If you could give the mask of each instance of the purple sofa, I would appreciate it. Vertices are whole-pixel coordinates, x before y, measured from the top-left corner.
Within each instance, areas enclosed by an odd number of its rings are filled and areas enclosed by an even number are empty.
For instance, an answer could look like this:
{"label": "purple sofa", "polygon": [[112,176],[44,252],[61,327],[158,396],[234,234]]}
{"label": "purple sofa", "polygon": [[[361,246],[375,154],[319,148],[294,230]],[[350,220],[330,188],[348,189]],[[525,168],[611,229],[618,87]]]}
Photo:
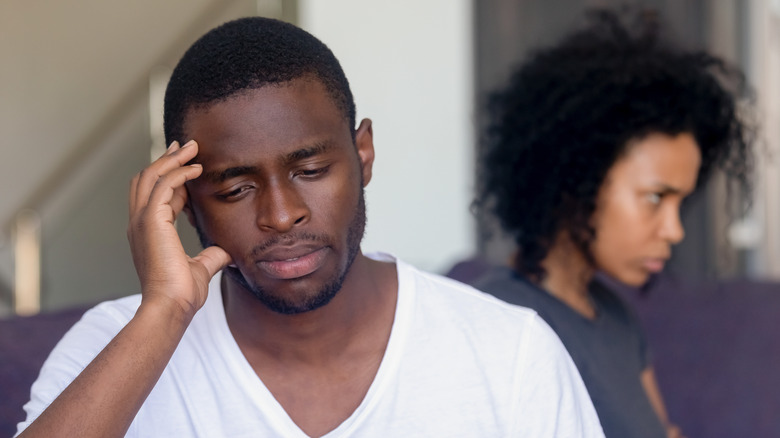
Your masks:
{"label": "purple sofa", "polygon": [[635,307],[646,329],[649,344],[653,350],[656,374],[671,419],[678,424],[689,438],[780,437],[780,283],[739,280],[716,282],[693,282],[661,276],[644,294],[622,287],[623,296]]}
{"label": "purple sofa", "polygon": [[58,312],[26,317],[15,317],[8,319],[0,319],[0,437],[13,436],[16,431],[16,424],[24,419],[25,415],[22,407],[29,399],[31,385],[37,377],[41,366],[49,353],[64,334],[81,316],[87,308],[77,308]]}

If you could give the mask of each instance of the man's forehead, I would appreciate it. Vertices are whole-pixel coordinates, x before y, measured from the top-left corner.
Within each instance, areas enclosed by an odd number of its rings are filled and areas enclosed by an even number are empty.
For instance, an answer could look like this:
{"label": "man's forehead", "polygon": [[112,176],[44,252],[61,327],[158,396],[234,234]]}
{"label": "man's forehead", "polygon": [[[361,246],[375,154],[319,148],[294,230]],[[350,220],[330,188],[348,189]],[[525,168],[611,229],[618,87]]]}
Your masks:
{"label": "man's forehead", "polygon": [[185,136],[192,134],[200,128],[199,124],[204,122],[218,122],[226,126],[232,125],[231,121],[242,121],[251,120],[259,122],[272,122],[267,128],[271,128],[275,125],[285,126],[285,124],[296,121],[309,124],[321,119],[327,119],[330,124],[339,119],[347,121],[334,101],[319,81],[299,80],[243,90],[224,98],[216,99],[206,103],[194,104],[186,111],[182,126]]}
{"label": "man's forehead", "polygon": [[330,88],[315,74],[307,74],[288,80],[276,82],[267,82],[253,85],[216,98],[203,101],[191,102],[184,112],[182,127],[185,134],[190,130],[189,124],[194,113],[209,113],[216,107],[242,101],[246,102],[256,99],[266,99],[276,91],[293,90],[298,90],[298,95],[311,93],[318,94],[329,101],[345,121],[349,123],[349,118],[347,112],[342,106],[338,93]]}

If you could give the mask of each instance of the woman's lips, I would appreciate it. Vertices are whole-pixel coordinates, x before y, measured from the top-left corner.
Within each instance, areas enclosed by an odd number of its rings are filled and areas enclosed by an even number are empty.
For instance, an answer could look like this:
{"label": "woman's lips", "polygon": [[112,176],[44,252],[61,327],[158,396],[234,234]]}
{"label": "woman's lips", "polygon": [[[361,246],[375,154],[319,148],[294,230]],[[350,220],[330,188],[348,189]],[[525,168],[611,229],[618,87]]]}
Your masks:
{"label": "woman's lips", "polygon": [[665,265],[666,260],[661,258],[654,258],[652,259],[645,259],[643,262],[643,267],[648,271],[652,273],[658,273],[662,271]]}
{"label": "woman's lips", "polygon": [[266,256],[264,260],[257,262],[257,264],[266,274],[275,279],[286,280],[299,278],[312,273],[321,267],[327,254],[327,246],[314,249],[296,250],[283,250],[277,251],[278,254],[270,257]]}

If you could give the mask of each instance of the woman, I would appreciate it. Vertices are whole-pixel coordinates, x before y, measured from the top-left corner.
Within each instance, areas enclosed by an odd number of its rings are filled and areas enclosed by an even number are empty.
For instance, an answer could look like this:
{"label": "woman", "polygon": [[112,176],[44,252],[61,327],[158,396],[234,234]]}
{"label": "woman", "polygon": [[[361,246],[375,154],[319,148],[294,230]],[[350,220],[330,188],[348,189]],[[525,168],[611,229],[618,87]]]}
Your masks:
{"label": "woman", "polygon": [[742,85],[741,75],[706,53],[680,51],[659,41],[652,21],[642,19],[629,30],[614,13],[598,12],[591,15],[590,26],[565,38],[557,46],[534,53],[513,75],[507,87],[491,96],[491,115],[481,167],[479,208],[492,211],[519,247],[512,268],[495,269],[474,285],[507,301],[535,309],[558,333],[581,373],[608,438],[681,436],[678,428],[668,421],[638,321],[615,293],[593,279],[598,270],[628,285],[639,286],[662,270],[673,246],[685,237],[679,214],[682,201],[705,182],[715,167],[747,188],[750,129],[738,115],[736,99]]}

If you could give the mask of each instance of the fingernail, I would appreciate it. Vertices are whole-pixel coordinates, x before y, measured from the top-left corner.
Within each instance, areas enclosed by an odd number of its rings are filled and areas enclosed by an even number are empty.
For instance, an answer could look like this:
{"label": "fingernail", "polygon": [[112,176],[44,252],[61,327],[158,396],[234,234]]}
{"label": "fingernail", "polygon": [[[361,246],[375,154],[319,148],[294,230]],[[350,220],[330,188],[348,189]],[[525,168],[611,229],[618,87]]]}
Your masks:
{"label": "fingernail", "polygon": [[176,141],[173,141],[169,146],[166,152],[166,155],[172,153],[179,145],[180,144]]}
{"label": "fingernail", "polygon": [[191,140],[189,141],[183,146],[181,147],[184,148],[185,148],[194,144],[195,144],[195,140]]}

